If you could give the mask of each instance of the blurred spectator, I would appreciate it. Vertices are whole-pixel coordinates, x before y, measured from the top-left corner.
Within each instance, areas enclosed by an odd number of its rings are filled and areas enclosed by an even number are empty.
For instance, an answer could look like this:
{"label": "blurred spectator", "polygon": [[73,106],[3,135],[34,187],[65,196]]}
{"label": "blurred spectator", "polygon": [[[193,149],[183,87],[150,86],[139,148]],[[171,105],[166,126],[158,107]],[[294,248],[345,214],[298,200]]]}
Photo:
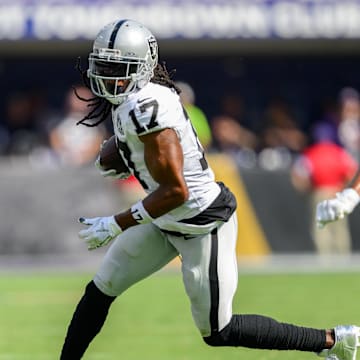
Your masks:
{"label": "blurred spectator", "polygon": [[212,129],[214,141],[214,150],[226,153],[232,156],[235,161],[240,167],[253,168],[256,164],[256,156],[255,149],[257,142],[256,136],[249,130],[242,126],[232,117],[220,115],[216,117],[212,120]]}
{"label": "blurred spectator", "polygon": [[340,141],[347,151],[359,161],[360,159],[360,97],[358,91],[352,88],[347,87],[347,88],[342,89],[339,95],[340,111],[340,121],[338,131]]}
{"label": "blurred spectator", "polygon": [[218,151],[226,152],[235,154],[238,150],[245,149],[255,149],[257,142],[256,136],[249,130],[242,126],[233,118],[229,116],[224,115],[220,115],[215,117],[212,121],[212,129],[214,136],[215,141],[215,145]]}
{"label": "blurred spectator", "polygon": [[230,154],[238,165],[241,167],[252,168],[256,165],[256,149],[258,141],[257,136],[243,124],[244,120],[244,108],[243,99],[237,94],[230,93],[225,95],[221,100],[222,111],[220,115],[215,116],[211,121],[211,125],[213,137],[213,150],[223,152]]}
{"label": "blurred spectator", "polygon": [[321,115],[320,119],[316,121],[310,128],[311,135],[314,139],[314,135],[315,133],[315,138],[321,135],[321,132],[324,132],[324,136],[328,137],[328,140],[333,142],[339,144],[338,130],[339,122],[338,110],[336,102],[330,99],[323,99],[321,106]]}
{"label": "blurred spectator", "polygon": [[236,92],[230,91],[225,94],[220,100],[221,106],[221,114],[226,116],[231,117],[244,126],[246,122],[245,113],[245,106],[244,101],[241,95]]}
{"label": "blurred spectator", "polygon": [[[50,131],[50,143],[60,163],[64,165],[80,166],[85,165],[94,161],[99,151],[100,146],[106,136],[106,132],[105,127],[101,124],[95,127],[91,128],[75,124],[84,117],[88,113],[89,109],[86,102],[79,99],[75,94],[74,89],[70,89],[66,95],[65,108],[65,117]],[[76,86],[76,91],[80,97],[87,99],[92,97],[90,90],[83,86]]]}
{"label": "blurred spectator", "polygon": [[28,155],[32,150],[46,142],[44,139],[43,134],[38,127],[36,120],[36,114],[34,110],[33,98],[29,94],[23,93],[12,93],[7,100],[4,123],[0,127],[0,153],[11,155]]}
{"label": "blurred spectator", "polygon": [[176,82],[176,86],[181,90],[180,97],[182,103],[191,121],[200,141],[200,142],[204,149],[208,149],[212,141],[212,137],[211,130],[209,125],[208,120],[205,114],[199,107],[195,105],[195,94],[193,89],[188,83],[182,82]]}
{"label": "blurred spectator", "polygon": [[261,138],[259,158],[259,163],[261,167],[270,170],[275,170],[281,168],[288,168],[291,164],[293,156],[303,150],[307,143],[307,138],[303,131],[298,128],[297,123],[293,117],[287,103],[281,99],[273,99],[270,103],[265,112],[265,115],[263,127],[261,131]]}
{"label": "blurred spectator", "polygon": [[357,164],[353,157],[349,154],[339,145],[333,141],[333,134],[330,128],[325,126],[322,128],[319,126],[314,133],[314,143],[306,148],[294,163],[291,173],[292,182],[296,189],[302,192],[309,192],[311,195],[312,219],[312,226],[311,231],[315,246],[319,254],[323,255],[328,254],[349,254],[351,251],[351,238],[349,229],[347,219],[329,224],[323,229],[317,228],[315,216],[316,210],[316,204],[322,200],[334,197],[335,194],[344,187],[345,183],[352,179],[355,174],[357,168]]}

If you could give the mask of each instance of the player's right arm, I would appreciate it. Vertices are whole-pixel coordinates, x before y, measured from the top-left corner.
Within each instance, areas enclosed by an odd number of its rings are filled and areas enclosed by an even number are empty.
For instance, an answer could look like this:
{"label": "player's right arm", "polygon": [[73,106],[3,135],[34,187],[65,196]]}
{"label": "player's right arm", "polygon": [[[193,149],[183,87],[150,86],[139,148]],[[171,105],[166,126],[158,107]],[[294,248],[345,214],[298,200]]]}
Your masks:
{"label": "player's right arm", "polygon": [[360,170],[355,177],[353,181],[353,185],[352,187],[359,195],[360,193]]}

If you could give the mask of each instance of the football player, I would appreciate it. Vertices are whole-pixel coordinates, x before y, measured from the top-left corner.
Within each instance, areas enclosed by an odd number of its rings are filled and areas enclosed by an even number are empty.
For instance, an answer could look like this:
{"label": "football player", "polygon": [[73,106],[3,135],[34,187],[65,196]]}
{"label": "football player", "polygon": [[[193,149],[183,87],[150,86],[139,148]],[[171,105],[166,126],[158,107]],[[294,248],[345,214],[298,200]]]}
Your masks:
{"label": "football player", "polygon": [[[161,268],[174,258],[180,256],[184,285],[191,304],[193,319],[205,343],[211,346],[239,346],[261,349],[296,350],[313,352],[332,360],[354,360],[359,342],[360,329],[353,325],[324,329],[307,328],[279,322],[271,318],[259,315],[236,315],[232,313],[232,303],[238,281],[236,250],[237,229],[235,197],[225,184],[215,182],[213,173],[206,160],[203,150],[189,119],[181,104],[177,89],[165,67],[159,64],[157,42],[152,33],[140,23],[130,20],[119,20],[105,26],[96,37],[89,58],[89,67],[86,73],[88,84],[95,96],[94,101],[86,99],[95,107],[81,123],[91,126],[100,123],[111,112],[114,130],[120,151],[130,171],[139,181],[148,195],[142,200],[132,205],[130,209],[110,216],[79,219],[86,226],[78,233],[90,250],[111,244],[94,278],[87,286],[70,322],[61,355],[61,360],[80,359],[93,339],[100,332],[112,302],[128,288]],[[103,114],[98,121],[90,123],[99,113]]]}

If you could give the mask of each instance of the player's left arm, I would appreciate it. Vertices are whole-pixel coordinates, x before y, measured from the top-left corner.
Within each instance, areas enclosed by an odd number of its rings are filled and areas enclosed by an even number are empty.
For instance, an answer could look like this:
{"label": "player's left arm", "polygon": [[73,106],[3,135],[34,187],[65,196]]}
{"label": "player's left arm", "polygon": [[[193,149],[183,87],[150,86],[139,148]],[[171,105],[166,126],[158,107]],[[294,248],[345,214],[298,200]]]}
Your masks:
{"label": "player's left arm", "polygon": [[183,174],[183,165],[184,161],[182,148],[177,135],[174,129],[168,128],[161,131],[146,135],[140,138],[144,145],[144,157],[146,165],[153,178],[160,186],[143,201],[145,207],[154,218],[161,216],[183,204],[188,198],[188,189]]}
{"label": "player's left arm", "polygon": [[[142,202],[142,205],[151,218],[156,218],[174,209],[184,203],[188,197],[188,189],[183,174],[183,155],[182,148],[175,130],[167,128],[162,130],[147,134],[139,137],[144,144],[144,159],[147,167],[152,177],[159,185],[157,189],[146,197]],[[129,209],[128,211],[115,215],[115,219],[123,230],[139,223],[134,217],[133,209]]]}
{"label": "player's left arm", "polygon": [[167,128],[162,130],[147,134],[139,137],[144,144],[144,159],[147,167],[154,180],[159,184],[158,188],[143,200],[135,204],[129,209],[113,216],[93,218],[91,219],[81,218],[80,222],[89,227],[79,232],[79,237],[87,243],[89,251],[107,244],[123,231],[130,227],[140,224],[150,222],[154,219],[174,209],[184,203],[188,197],[188,189],[183,176],[183,155],[182,148],[176,133],[173,129]]}

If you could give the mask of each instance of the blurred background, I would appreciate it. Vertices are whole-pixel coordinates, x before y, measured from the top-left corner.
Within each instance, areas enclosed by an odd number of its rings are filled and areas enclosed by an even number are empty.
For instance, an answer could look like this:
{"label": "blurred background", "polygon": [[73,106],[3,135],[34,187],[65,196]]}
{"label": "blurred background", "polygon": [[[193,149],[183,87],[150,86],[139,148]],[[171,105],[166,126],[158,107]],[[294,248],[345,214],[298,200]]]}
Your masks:
{"label": "blurred background", "polygon": [[83,1],[0,0],[0,252],[3,256],[2,264],[7,267],[10,255],[42,257],[57,255],[89,258],[85,246],[77,240],[78,225],[76,219],[81,216],[107,215],[124,208],[143,195],[135,179],[113,182],[100,177],[93,165],[100,143],[111,134],[111,120],[101,127],[89,128],[74,125],[88,110],[85,103],[78,100],[73,93],[73,86],[85,98],[91,97],[89,90],[83,86],[78,64],[85,71],[93,39],[104,24],[119,18],[137,19],[150,29],[158,39],[161,61],[165,61],[168,70],[177,69],[174,78],[182,89],[182,98],[219,180],[226,182],[236,194],[239,204],[239,258],[268,258],[272,255],[311,255],[321,259],[343,254],[345,267],[360,249],[360,226],[357,210],[350,218],[322,231],[315,228],[313,222],[315,204],[319,199],[332,196],[354,177],[360,157],[360,1],[352,0],[254,0],[250,1],[214,0],[175,0]]}

